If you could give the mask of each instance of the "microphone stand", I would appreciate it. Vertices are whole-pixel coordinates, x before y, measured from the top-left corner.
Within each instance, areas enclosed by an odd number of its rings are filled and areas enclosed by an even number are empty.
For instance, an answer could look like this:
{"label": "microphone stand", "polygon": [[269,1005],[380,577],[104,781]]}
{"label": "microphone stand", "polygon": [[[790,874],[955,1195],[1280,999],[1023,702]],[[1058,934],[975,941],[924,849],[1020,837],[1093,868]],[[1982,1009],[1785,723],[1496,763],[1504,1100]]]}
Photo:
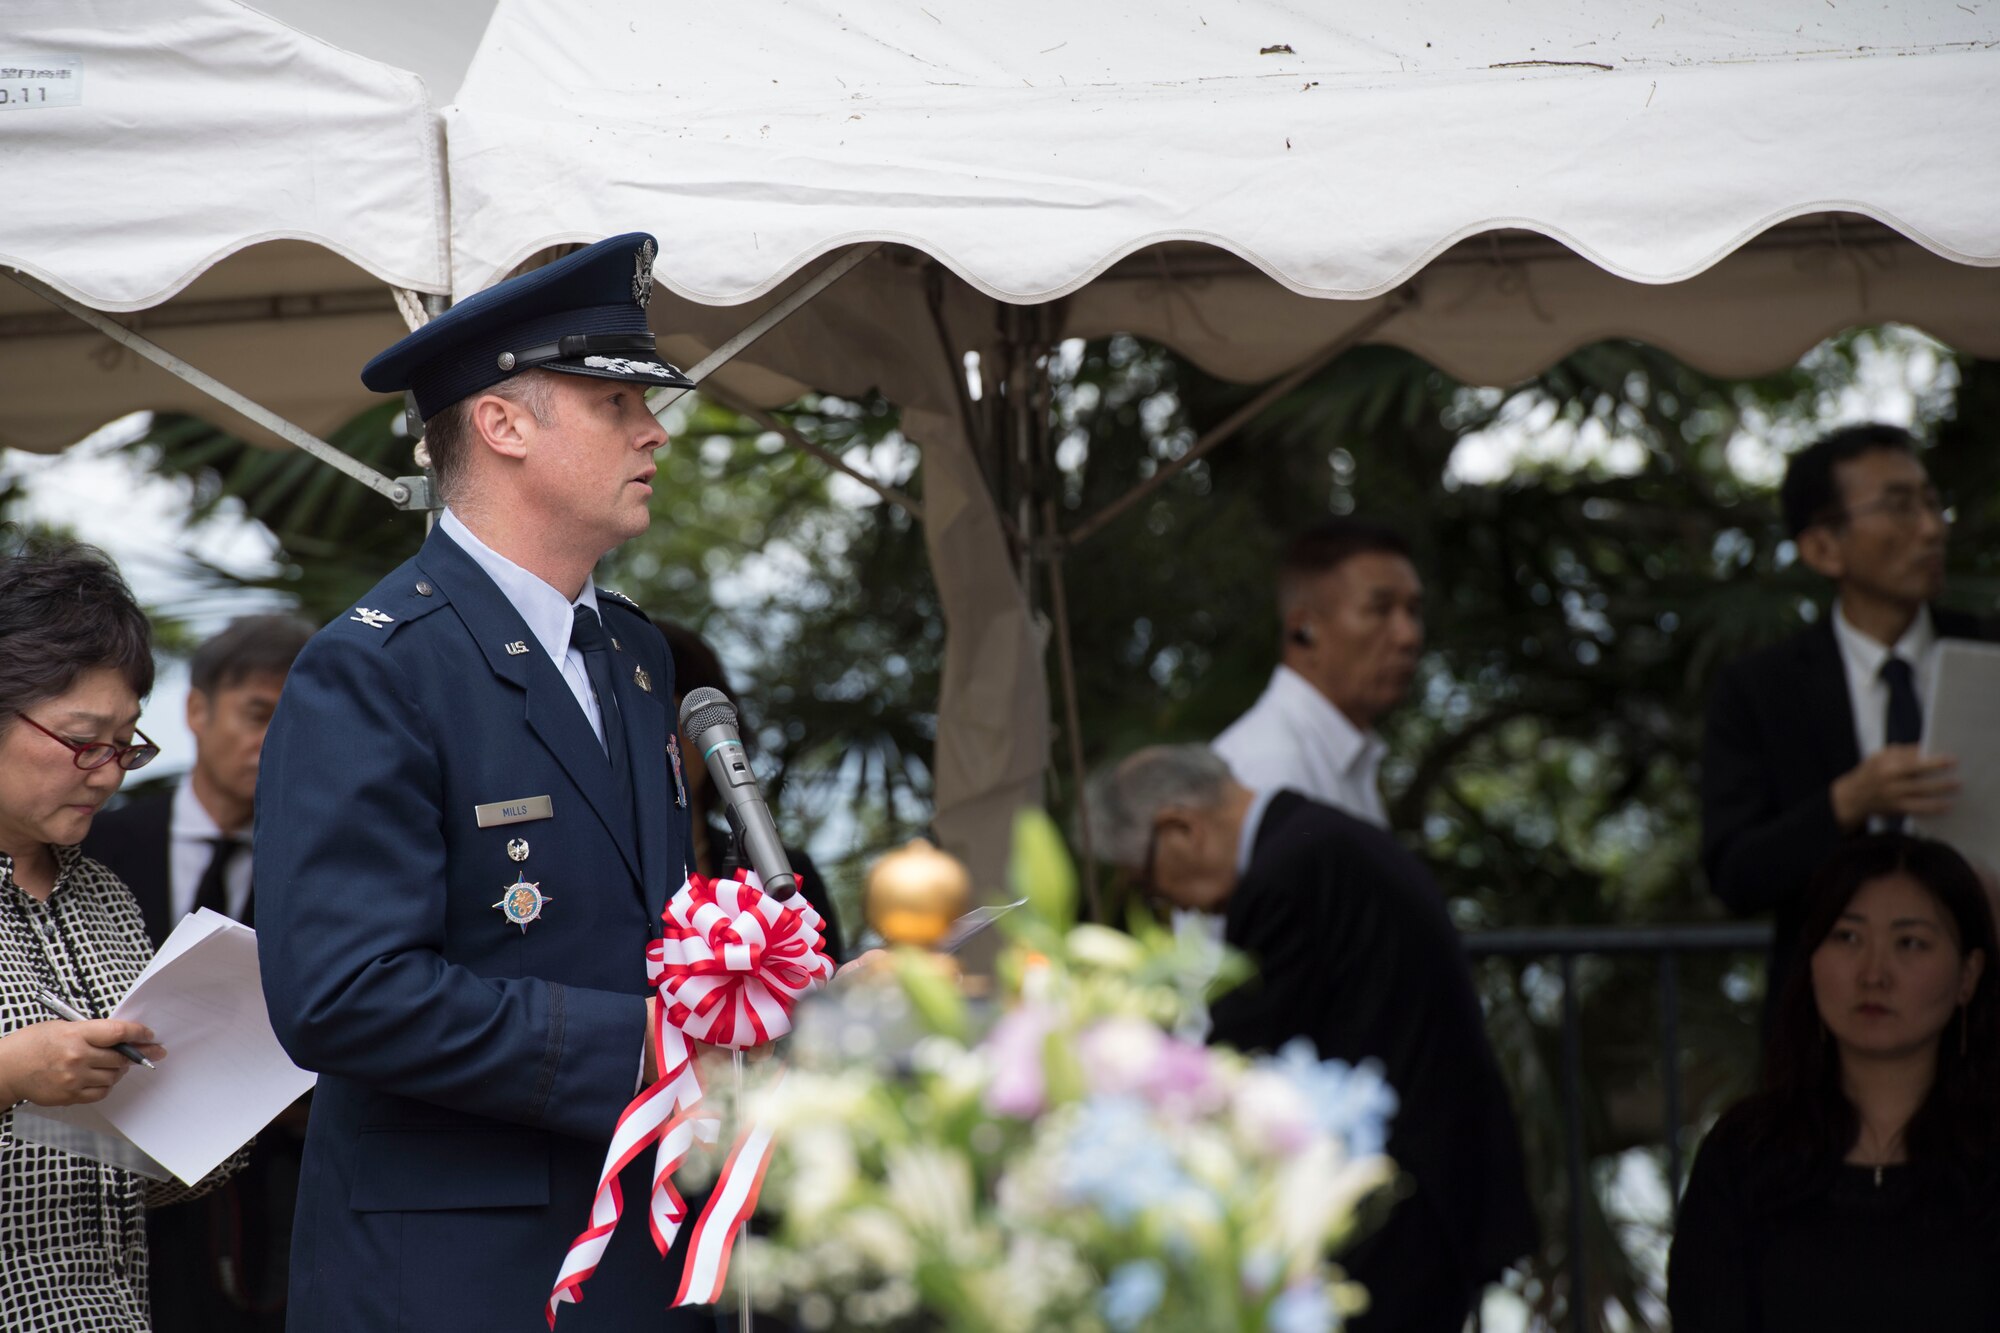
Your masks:
{"label": "microphone stand", "polygon": [[[732,1269],[740,1276],[738,1318],[737,1322],[739,1333],[753,1333],[752,1310],[750,1296],[751,1276],[749,1246],[749,1216],[740,1224],[736,1244],[736,1259]],[[725,874],[741,875],[750,865],[743,834],[732,808],[724,802],[723,809],[729,833],[728,848],[721,869]],[[741,1049],[734,1049],[732,1053],[738,1116],[740,1120],[745,1099],[745,1058]]]}

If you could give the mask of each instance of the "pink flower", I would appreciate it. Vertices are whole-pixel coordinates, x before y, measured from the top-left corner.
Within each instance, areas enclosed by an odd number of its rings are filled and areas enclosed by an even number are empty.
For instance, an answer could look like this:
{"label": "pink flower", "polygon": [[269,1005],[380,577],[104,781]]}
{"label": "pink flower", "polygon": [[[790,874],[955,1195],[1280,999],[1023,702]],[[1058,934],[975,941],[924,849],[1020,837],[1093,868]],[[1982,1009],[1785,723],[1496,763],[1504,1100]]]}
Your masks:
{"label": "pink flower", "polygon": [[1046,1106],[1046,1082],[1043,1062],[1045,1041],[1054,1026],[1054,1015],[1042,1006],[1024,1005],[1005,1014],[982,1044],[993,1073],[983,1100],[990,1114],[1028,1120],[1041,1112]]}

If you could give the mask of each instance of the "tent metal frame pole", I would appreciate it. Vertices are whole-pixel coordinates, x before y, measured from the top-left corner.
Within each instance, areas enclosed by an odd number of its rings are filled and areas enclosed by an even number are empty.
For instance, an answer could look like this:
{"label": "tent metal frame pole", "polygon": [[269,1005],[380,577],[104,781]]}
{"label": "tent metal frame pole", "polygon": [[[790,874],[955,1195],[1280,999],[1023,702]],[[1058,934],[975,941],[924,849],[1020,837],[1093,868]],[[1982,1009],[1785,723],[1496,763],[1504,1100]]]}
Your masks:
{"label": "tent metal frame pole", "polygon": [[419,476],[392,479],[268,409],[128,327],[72,299],[25,273],[10,269],[5,273],[20,285],[152,363],[320,461],[385,497],[399,509],[426,511],[434,507],[428,478]]}
{"label": "tent metal frame pole", "polygon": [[922,503],[895,487],[866,475],[829,450],[808,439],[793,426],[768,411],[754,406],[716,387],[703,391],[713,401],[779,435],[794,447],[816,458],[829,467],[874,491],[885,501],[902,510],[921,523],[925,517]]}
{"label": "tent metal frame pole", "polygon": [[1407,286],[1384,300],[1384,304],[1299,366],[1275,380],[1198,439],[1190,448],[1120,497],[1107,504],[1066,533],[1049,537],[1069,549],[1080,545],[1216,447],[1228,441],[1241,428],[1341,354],[1359,344],[1416,301],[1414,292]]}
{"label": "tent metal frame pole", "polygon": [[[849,250],[824,267],[754,319],[685,373],[698,386],[709,376],[733,359],[774,327],[789,317],[880,249],[882,243],[878,242]],[[649,398],[649,406],[657,419],[663,419],[668,408],[691,390],[663,389]]]}

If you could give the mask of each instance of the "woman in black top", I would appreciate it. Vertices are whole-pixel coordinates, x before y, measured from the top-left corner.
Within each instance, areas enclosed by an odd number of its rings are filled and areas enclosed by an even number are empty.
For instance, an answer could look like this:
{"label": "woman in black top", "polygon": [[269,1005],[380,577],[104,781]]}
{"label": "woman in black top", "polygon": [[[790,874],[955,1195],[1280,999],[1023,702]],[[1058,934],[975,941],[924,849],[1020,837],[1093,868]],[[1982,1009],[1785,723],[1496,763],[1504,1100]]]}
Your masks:
{"label": "woman in black top", "polygon": [[1982,885],[1964,859],[1942,844],[1896,833],[1859,838],[1842,848],[1815,880],[1802,939],[1808,966],[1794,973],[1780,1004],[1767,1059],[1765,1089],[1726,1112],[1702,1146],[1687,1186],[1669,1264],[1669,1304],[1676,1333],[1733,1333],[1754,1330],[1923,1330],[1928,1333],[2000,1329],[2000,992],[1992,975],[1996,928]]}

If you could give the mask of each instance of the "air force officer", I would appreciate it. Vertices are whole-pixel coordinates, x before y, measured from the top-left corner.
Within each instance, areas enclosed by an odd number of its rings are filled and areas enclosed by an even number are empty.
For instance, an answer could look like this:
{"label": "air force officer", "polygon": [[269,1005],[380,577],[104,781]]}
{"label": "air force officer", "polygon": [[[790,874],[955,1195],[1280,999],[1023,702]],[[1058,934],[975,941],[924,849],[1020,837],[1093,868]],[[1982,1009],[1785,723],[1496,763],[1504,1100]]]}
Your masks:
{"label": "air force officer", "polygon": [[[370,389],[414,392],[447,510],[419,553],[318,634],[297,660],[268,736],[256,798],[257,886],[263,977],[274,1027],[294,1059],[321,1074],[305,1152],[291,1274],[293,1333],[410,1329],[542,1330],[549,1289],[568,1244],[588,1219],[592,1192],[616,1120],[647,1070],[644,947],[687,864],[687,814],[678,776],[670,658],[659,634],[639,610],[591,581],[598,558],[648,527],[655,451],[667,441],[643,398],[649,386],[692,386],[658,358],[645,316],[654,239],[637,233],[605,241],[463,302],[373,360],[362,375]],[[563,1330],[713,1327],[709,1312],[669,1311],[679,1271],[653,1254],[644,1226],[622,1228]]]}

